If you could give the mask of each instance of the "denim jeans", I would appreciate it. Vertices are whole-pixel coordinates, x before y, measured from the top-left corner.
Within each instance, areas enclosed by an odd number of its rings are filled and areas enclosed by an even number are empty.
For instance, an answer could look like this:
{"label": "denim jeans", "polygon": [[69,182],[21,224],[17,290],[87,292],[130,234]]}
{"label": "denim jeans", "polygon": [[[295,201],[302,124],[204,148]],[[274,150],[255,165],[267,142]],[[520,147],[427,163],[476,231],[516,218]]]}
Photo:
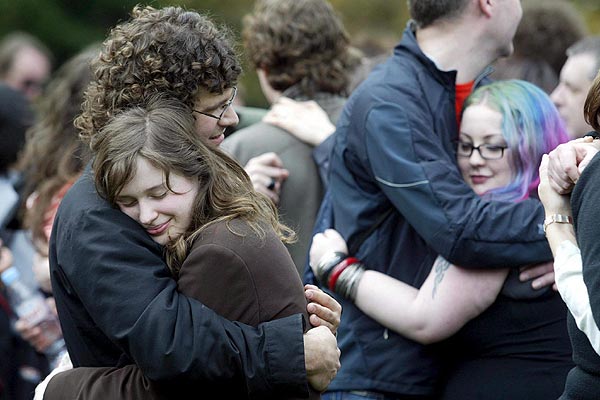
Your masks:
{"label": "denim jeans", "polygon": [[357,391],[343,391],[327,392],[322,394],[321,397],[322,400],[362,400],[366,399],[375,400],[387,400],[392,398],[386,398],[384,394],[374,392],[355,390]]}
{"label": "denim jeans", "polygon": [[362,390],[356,390],[352,391],[330,391],[326,392],[321,395],[321,400],[404,400],[402,399],[410,400],[414,399],[415,400],[427,399],[427,397],[415,396],[391,396],[381,393]]}

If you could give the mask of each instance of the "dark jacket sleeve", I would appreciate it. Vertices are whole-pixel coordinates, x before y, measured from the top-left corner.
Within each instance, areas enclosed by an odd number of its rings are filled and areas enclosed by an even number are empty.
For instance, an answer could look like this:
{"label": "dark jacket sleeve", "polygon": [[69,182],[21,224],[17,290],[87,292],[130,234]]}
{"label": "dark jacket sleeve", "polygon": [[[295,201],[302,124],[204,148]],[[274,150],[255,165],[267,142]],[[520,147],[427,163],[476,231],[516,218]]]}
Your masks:
{"label": "dark jacket sleeve", "polygon": [[[251,397],[260,398],[263,393],[278,391],[302,395],[308,390],[304,370],[302,317],[298,315],[263,324],[255,328],[228,321],[197,301],[177,292],[176,285],[150,238],[135,222],[117,210],[105,207],[81,207],[67,195],[58,214],[51,240],[51,267],[53,286],[65,289],[60,304],[65,312],[60,316],[67,321],[62,327],[70,349],[85,345],[85,338],[76,331],[71,335],[63,328],[78,323],[70,320],[68,299],[76,296],[93,319],[94,329],[100,329],[109,341],[116,344],[141,368],[143,374],[154,380],[202,381],[240,385],[246,388]],[[77,366],[99,366],[83,362],[72,353],[73,364]]]}
{"label": "dark jacket sleeve", "polygon": [[518,203],[487,201],[482,199],[473,192],[464,181],[449,150],[445,148],[440,136],[434,132],[429,118],[413,104],[416,100],[403,105],[389,104],[374,107],[366,118],[364,143],[365,165],[369,165],[373,178],[392,204],[435,251],[454,264],[466,267],[500,267],[515,266],[551,260],[551,253],[542,231],[543,209],[538,200],[528,200]]}

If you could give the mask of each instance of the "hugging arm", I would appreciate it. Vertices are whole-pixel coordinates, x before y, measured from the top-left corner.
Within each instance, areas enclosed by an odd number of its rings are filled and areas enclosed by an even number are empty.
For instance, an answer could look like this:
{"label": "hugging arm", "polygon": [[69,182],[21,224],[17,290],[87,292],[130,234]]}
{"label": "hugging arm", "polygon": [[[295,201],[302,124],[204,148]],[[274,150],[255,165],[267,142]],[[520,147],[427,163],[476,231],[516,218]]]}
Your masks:
{"label": "hugging arm", "polygon": [[326,113],[314,100],[306,101],[298,101],[285,97],[280,97],[277,102],[272,105],[271,108],[263,118],[263,122],[277,126],[289,132],[300,140],[314,147],[319,145],[335,131],[335,126],[331,121]]}
{"label": "hugging arm", "polygon": [[[355,142],[349,141],[348,148],[357,154],[359,159],[364,158],[379,187],[389,201],[434,251],[453,263],[465,268],[494,268],[517,267],[551,260],[551,253],[539,227],[543,220],[543,211],[539,201],[531,199],[517,203],[486,201],[477,196],[465,182],[458,169],[451,150],[452,142],[430,124],[431,118],[422,112],[429,107],[417,104],[408,108],[392,103],[373,108],[365,119],[364,138]],[[350,231],[340,225],[340,232]]]}
{"label": "hugging arm", "polygon": [[[162,372],[162,378],[149,379],[145,369],[134,365],[118,368],[109,367],[95,368],[77,368],[60,373],[50,380],[44,399],[49,400],[68,398],[82,400],[131,398],[132,393],[143,393],[143,398],[154,399],[170,398],[180,387],[185,388],[192,384],[205,390],[211,387],[222,385],[244,388],[250,398],[267,398],[274,393],[302,396],[307,392],[307,380],[316,385],[326,385],[332,377],[330,371],[324,370],[323,358],[315,359],[314,354],[332,353],[337,362],[335,339],[326,328],[302,338],[302,316],[297,314],[262,324],[255,328],[226,320],[192,298],[185,298],[195,294],[194,287],[184,287],[181,294],[176,291],[175,283],[158,257],[156,270],[149,264],[142,265],[144,270],[133,274],[137,287],[144,287],[151,278],[169,284],[170,296],[176,296],[185,305],[167,307],[163,304],[156,318],[161,320],[146,326],[147,335],[127,335],[120,340],[141,341],[132,354],[133,361],[139,355],[135,350],[142,351],[146,343],[145,362],[151,362],[152,357],[157,358],[155,375]],[[143,298],[144,292],[131,296],[135,291],[123,260],[119,265],[124,271],[114,272],[122,279],[130,279],[120,287],[114,287],[118,282],[102,282],[96,285],[101,289],[108,283],[112,291],[129,289],[127,304],[135,305]],[[151,305],[146,305],[132,331],[149,323],[143,313],[149,313],[161,303],[162,292],[157,292]],[[135,248],[134,241],[144,238],[129,231],[129,245]],[[155,276],[149,278],[143,274],[148,268]],[[163,331],[165,323],[172,332]],[[120,319],[113,324],[118,325],[125,323]],[[119,237],[122,241],[127,242],[126,237]],[[198,335],[198,343],[192,335]],[[148,253],[153,248],[148,244]],[[143,257],[148,261],[153,257]],[[95,366],[88,362],[87,367]],[[78,285],[85,284],[78,280]]]}
{"label": "hugging arm", "polygon": [[[442,257],[438,256],[428,276],[422,286],[418,289],[385,274],[367,269],[359,280],[354,303],[358,308],[384,326],[395,331],[404,336],[424,344],[440,341],[452,335],[470,320],[480,314],[493,303],[502,287],[508,273],[508,269],[490,270],[468,270],[452,265]],[[342,237],[334,230],[327,230],[322,234],[315,235],[311,249],[311,265],[318,265],[318,261],[330,251],[346,252],[346,245]]]}
{"label": "hugging arm", "polygon": [[439,256],[434,263],[431,271],[423,285],[418,289],[377,271],[366,271],[359,283],[355,303],[361,310],[384,326],[395,331],[404,336],[423,344],[435,343],[449,337],[456,332],[470,320],[479,315],[493,303],[501,289],[508,273],[508,269],[490,270],[467,270],[451,264]]}

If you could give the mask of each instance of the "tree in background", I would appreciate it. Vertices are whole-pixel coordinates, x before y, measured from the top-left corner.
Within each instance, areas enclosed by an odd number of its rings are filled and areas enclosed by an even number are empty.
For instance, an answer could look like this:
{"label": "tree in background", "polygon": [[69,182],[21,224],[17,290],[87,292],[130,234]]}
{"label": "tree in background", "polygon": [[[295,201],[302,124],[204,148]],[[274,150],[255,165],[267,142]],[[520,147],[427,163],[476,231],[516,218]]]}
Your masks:
{"label": "tree in background", "polygon": [[[0,37],[13,30],[24,30],[40,38],[52,51],[56,58],[56,67],[90,43],[103,40],[110,28],[120,21],[127,19],[129,12],[140,0],[88,0],[75,2],[68,0],[0,0]],[[351,38],[356,38],[356,45],[360,47],[374,42],[390,49],[400,37],[409,15],[404,1],[376,0],[330,0],[335,9],[339,12]],[[175,1],[156,0],[147,2],[156,7],[176,5],[209,13],[215,21],[227,24],[238,36],[241,28],[241,18],[252,9],[253,4],[252,0],[183,0]],[[600,3],[596,0],[578,0],[573,1],[584,16],[590,32],[600,34]],[[254,72],[247,68],[242,80],[245,90],[247,104],[261,106],[267,105],[259,89]]]}

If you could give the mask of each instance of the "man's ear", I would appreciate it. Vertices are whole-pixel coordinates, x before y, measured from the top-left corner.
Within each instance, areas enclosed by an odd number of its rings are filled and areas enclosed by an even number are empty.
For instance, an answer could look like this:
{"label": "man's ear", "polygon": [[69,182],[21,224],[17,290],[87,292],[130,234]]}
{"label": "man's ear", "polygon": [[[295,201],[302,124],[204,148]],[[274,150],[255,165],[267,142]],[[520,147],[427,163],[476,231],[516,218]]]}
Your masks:
{"label": "man's ear", "polygon": [[487,17],[490,18],[492,15],[493,9],[495,5],[496,0],[477,0],[480,11]]}

